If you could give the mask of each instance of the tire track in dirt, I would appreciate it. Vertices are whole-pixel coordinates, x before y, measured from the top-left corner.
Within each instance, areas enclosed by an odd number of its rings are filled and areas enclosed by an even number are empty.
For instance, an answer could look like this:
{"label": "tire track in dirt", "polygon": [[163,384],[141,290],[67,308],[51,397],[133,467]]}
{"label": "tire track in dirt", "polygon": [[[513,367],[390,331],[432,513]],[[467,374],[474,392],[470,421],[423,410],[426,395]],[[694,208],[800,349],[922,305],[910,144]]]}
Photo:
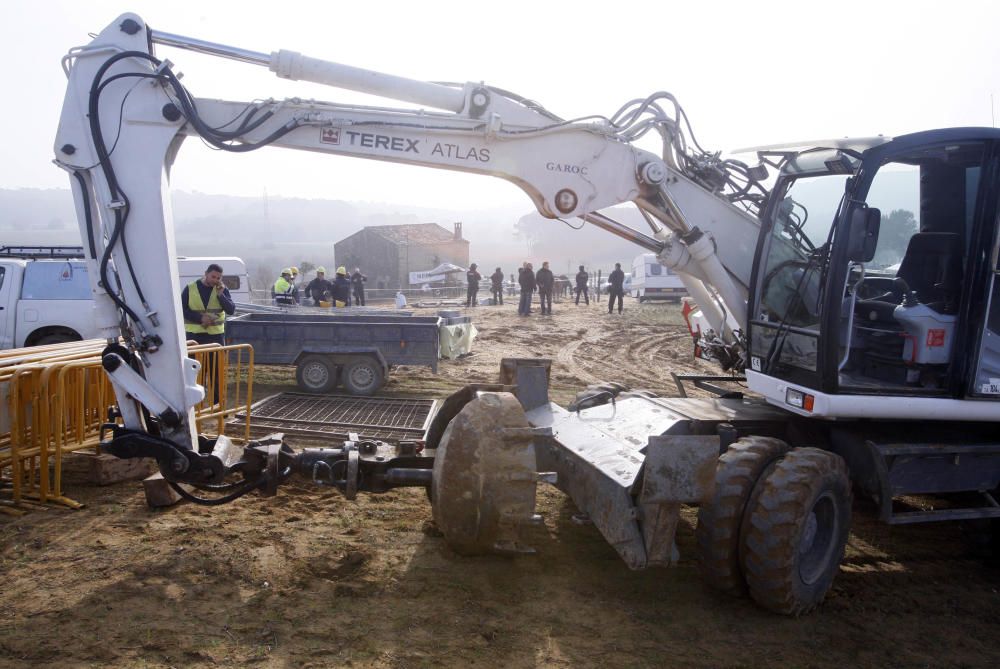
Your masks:
{"label": "tire track in dirt", "polygon": [[577,362],[577,352],[583,345],[591,343],[588,340],[580,339],[570,343],[559,350],[556,356],[557,363],[562,367],[564,372],[578,379],[582,385],[586,385],[599,382],[603,380],[591,374],[584,366]]}
{"label": "tire track in dirt", "polygon": [[[616,381],[633,388],[644,388],[661,392],[668,391],[673,387],[669,375],[670,369],[661,363],[669,361],[674,362],[667,353],[674,343],[689,336],[686,332],[670,334],[658,331],[636,337],[631,336],[637,327],[633,326],[621,332],[606,333],[626,339],[624,346],[618,341],[607,341],[607,335],[596,341],[590,340],[583,341],[561,353],[572,360],[569,366],[588,369],[589,383],[597,381]],[[618,350],[624,347],[625,361],[618,355],[609,357],[605,354],[609,349]],[[581,358],[591,361],[591,365],[581,362]]]}

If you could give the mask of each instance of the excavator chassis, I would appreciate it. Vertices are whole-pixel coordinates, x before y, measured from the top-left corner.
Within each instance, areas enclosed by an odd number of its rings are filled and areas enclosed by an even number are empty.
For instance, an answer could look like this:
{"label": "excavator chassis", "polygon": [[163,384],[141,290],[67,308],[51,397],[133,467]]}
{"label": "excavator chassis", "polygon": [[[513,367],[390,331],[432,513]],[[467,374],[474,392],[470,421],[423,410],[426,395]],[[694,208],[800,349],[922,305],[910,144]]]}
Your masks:
{"label": "excavator chassis", "polygon": [[[662,397],[605,383],[587,389],[566,409],[548,400],[549,360],[543,359],[504,359],[498,384],[470,384],[443,401],[423,440],[391,444],[351,436],[339,446],[293,451],[278,434],[239,449],[224,437],[202,441],[196,455],[150,435],[117,428],[104,450],[122,457],[157,457],[163,474],[180,495],[197,503],[222,504],[254,490],[270,496],[292,475],[339,490],[350,500],[361,492],[380,493],[399,487],[425,487],[431,501],[434,519],[449,546],[462,555],[532,553],[527,528],[541,523],[535,507],[538,482],[550,483],[569,496],[579,510],[577,517],[591,522],[631,570],[675,564],[679,557],[675,539],[683,505],[700,506],[696,537],[709,584],[736,595],[748,591],[759,604],[779,614],[801,615],[821,603],[837,572],[849,530],[852,494],[848,471],[861,492],[869,492],[868,479],[886,469],[881,485],[903,485],[906,474],[924,486],[928,467],[953,490],[969,489],[963,475],[968,454],[984,455],[985,445],[951,446],[964,452],[947,460],[952,479],[942,474],[942,457],[914,462],[912,454],[887,469],[858,461],[858,444],[873,446],[852,436],[851,425],[837,424],[826,429],[757,399],[728,396],[715,398]],[[892,517],[887,522],[993,517],[996,507],[978,509]],[[977,469],[976,485],[996,488],[995,457]],[[892,494],[908,488],[891,488],[881,506],[890,508]]]}
{"label": "excavator chassis", "polygon": [[[549,359],[505,359],[501,368],[501,383],[468,385],[444,401],[429,427],[425,442],[405,441],[395,444],[352,437],[338,447],[291,450],[278,433],[239,449],[224,437],[200,443],[199,454],[180,453],[178,447],[149,435],[117,429],[103,449],[120,457],[157,457],[164,476],[184,499],[213,505],[232,501],[253,489],[270,496],[292,475],[339,490],[350,500],[360,492],[379,493],[399,487],[427,487],[435,520],[450,546],[461,554],[532,552],[520,530],[541,522],[535,511],[536,483],[547,482],[565,492],[632,569],[672,564],[679,558],[674,540],[682,504],[698,504],[712,496],[718,454],[737,437],[733,420],[752,423],[754,433],[780,432],[789,414],[749,400],[658,398],[642,392],[603,397],[597,405],[570,411],[548,401]],[[214,494],[199,497],[198,490]]]}

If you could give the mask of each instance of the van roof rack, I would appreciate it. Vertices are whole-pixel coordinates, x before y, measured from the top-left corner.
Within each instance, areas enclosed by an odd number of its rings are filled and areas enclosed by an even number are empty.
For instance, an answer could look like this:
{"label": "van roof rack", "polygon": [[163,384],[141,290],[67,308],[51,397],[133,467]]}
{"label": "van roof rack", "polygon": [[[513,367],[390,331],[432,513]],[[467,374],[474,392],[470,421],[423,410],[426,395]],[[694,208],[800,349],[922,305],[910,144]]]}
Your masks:
{"label": "van roof rack", "polygon": [[84,250],[82,246],[2,246],[0,249],[0,257],[12,257],[37,259],[50,258],[84,258]]}

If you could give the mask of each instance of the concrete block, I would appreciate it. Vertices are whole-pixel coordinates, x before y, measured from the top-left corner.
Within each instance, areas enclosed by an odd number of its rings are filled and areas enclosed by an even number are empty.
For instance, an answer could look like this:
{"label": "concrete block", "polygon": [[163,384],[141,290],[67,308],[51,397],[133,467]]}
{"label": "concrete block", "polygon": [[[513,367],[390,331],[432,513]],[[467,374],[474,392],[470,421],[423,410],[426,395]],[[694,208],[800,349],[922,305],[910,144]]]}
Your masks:
{"label": "concrete block", "polygon": [[159,472],[143,480],[143,484],[147,501],[147,505],[152,508],[160,508],[174,505],[182,499],[170,486]]}
{"label": "concrete block", "polygon": [[147,477],[156,472],[158,468],[155,459],[149,458],[139,458],[121,459],[109,454],[102,454],[92,455],[88,454],[89,479],[92,483],[103,486],[124,481],[142,479]]}

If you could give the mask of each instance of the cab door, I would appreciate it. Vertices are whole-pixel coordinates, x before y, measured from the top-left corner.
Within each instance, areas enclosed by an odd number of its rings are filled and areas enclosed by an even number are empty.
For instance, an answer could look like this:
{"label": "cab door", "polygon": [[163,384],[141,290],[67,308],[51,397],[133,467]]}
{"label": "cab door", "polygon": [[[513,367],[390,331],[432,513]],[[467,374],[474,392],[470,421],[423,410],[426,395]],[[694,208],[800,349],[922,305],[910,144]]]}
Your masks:
{"label": "cab door", "polygon": [[989,266],[985,291],[986,301],[984,317],[985,322],[982,329],[971,381],[968,391],[970,395],[990,399],[1000,399],[1000,216],[996,216],[992,228],[993,241],[990,247]]}
{"label": "cab door", "polygon": [[11,287],[16,278],[15,267],[0,262],[0,350],[13,347],[15,308],[12,300],[16,298]]}

